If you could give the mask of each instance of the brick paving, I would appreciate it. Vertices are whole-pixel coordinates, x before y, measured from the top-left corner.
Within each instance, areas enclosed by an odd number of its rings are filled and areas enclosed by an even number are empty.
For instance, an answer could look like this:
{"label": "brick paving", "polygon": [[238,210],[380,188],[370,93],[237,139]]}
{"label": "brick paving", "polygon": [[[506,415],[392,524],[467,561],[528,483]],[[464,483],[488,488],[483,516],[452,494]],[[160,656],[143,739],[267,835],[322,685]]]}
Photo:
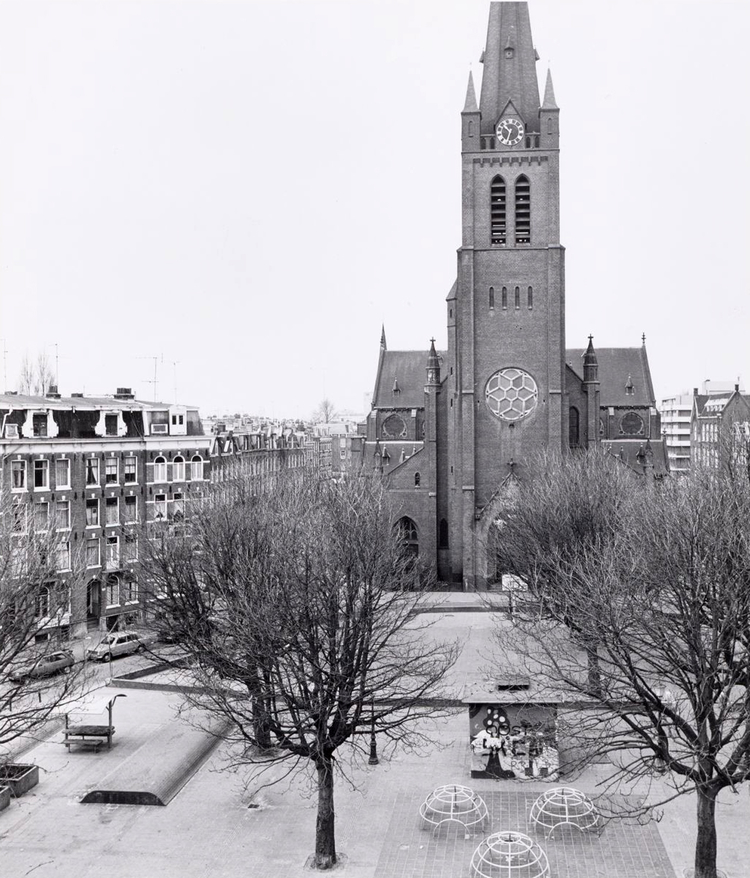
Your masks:
{"label": "brick paving", "polygon": [[676,878],[655,823],[629,824],[619,820],[610,822],[601,834],[580,832],[570,827],[558,829],[554,838],[546,839],[528,823],[529,810],[538,793],[513,788],[481,792],[489,811],[489,828],[485,831],[467,833],[455,824],[434,831],[422,829],[418,816],[418,809],[427,792],[403,791],[397,797],[375,873],[380,878],[470,878],[471,854],[485,836],[504,830],[518,830],[536,839],[547,854],[551,875],[555,878]]}

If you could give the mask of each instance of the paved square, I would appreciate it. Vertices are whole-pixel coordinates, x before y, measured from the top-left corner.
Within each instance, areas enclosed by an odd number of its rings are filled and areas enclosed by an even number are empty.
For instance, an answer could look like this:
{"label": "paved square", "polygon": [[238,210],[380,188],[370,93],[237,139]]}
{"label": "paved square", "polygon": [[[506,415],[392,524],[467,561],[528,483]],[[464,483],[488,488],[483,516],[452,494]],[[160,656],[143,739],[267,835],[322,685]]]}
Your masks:
{"label": "paved square", "polygon": [[380,878],[469,878],[471,855],[484,836],[507,829],[523,831],[538,841],[548,856],[552,878],[676,878],[655,823],[639,825],[617,820],[609,822],[600,836],[567,827],[558,830],[555,838],[548,839],[530,827],[528,819],[529,810],[538,793],[511,788],[481,792],[490,813],[489,830],[467,835],[454,824],[433,832],[421,828],[417,810],[424,796],[401,791],[397,796],[375,874]]}

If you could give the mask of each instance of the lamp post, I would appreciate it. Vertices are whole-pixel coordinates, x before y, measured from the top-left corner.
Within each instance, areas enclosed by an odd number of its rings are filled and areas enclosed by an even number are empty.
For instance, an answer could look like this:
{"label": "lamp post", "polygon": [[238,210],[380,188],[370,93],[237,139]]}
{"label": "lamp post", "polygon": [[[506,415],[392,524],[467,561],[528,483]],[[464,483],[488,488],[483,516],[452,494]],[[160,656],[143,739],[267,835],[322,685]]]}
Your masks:
{"label": "lamp post", "polygon": [[374,698],[374,695],[371,701],[371,724],[370,747],[370,753],[368,761],[368,765],[379,765],[379,759],[377,753],[377,746],[375,730]]}

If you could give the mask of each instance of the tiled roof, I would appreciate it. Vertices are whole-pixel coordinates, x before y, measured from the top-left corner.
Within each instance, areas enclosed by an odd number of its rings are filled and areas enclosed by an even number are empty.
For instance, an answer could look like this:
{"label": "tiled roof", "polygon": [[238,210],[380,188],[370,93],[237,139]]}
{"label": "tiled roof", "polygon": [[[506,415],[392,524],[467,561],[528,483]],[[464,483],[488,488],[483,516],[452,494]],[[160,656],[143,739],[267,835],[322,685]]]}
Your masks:
{"label": "tiled roof", "polygon": [[[646,444],[641,439],[636,440],[603,440],[601,445],[608,450],[610,454],[619,459],[638,474],[645,474],[643,463]],[[655,475],[665,475],[669,470],[665,443],[659,439],[650,443],[652,454],[653,470]]]}
{"label": "tiled roof", "polygon": [[[598,376],[600,384],[600,405],[605,406],[655,406],[655,399],[645,347],[631,348],[599,348],[595,348],[598,365]],[[582,381],[583,378],[583,359],[584,349],[567,349],[565,360]],[[625,393],[629,377],[633,387],[633,394]]]}
{"label": "tiled roof", "polygon": [[[429,351],[397,351],[385,350],[383,352],[372,403],[374,407],[413,408],[424,408],[424,391],[427,375],[426,371]],[[437,352],[443,362],[445,356],[444,352]],[[398,386],[398,392],[394,392],[394,386]]]}

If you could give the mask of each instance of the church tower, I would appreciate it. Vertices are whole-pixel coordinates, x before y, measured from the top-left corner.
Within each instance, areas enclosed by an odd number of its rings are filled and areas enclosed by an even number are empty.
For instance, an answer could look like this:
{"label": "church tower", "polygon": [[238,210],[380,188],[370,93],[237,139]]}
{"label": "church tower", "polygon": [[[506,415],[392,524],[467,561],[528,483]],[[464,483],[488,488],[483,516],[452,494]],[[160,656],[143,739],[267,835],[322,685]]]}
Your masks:
{"label": "church tower", "polygon": [[540,105],[536,68],[538,58],[532,40],[528,8],[526,2],[491,2],[479,105],[471,76],[461,117],[462,167],[462,240],[458,255],[458,277],[447,301],[448,349],[443,375],[448,456],[439,475],[438,516],[448,518],[449,550],[443,557],[441,578],[462,581],[468,589],[484,579],[487,535],[503,487],[511,473],[522,478],[529,456],[544,448],[561,449],[568,438],[565,400],[564,253],[559,234],[559,114],[549,73]]}

